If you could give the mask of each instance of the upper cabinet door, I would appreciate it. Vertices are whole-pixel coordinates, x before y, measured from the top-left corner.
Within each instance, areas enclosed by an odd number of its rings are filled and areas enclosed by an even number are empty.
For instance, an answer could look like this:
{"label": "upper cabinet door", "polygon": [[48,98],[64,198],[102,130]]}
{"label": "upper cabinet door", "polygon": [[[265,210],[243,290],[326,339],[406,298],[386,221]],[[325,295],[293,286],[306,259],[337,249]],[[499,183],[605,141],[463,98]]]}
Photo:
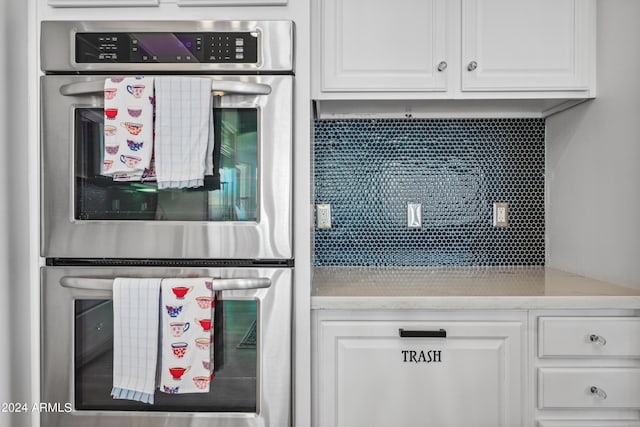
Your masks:
{"label": "upper cabinet door", "polygon": [[448,86],[447,27],[447,0],[316,0],[316,10],[319,14],[321,85],[321,92],[399,92],[446,91]]}
{"label": "upper cabinet door", "polygon": [[596,36],[588,31],[593,14],[591,1],[575,0],[462,0],[462,91],[524,91],[589,90],[589,74],[592,69],[590,58],[592,54],[590,38]]}
{"label": "upper cabinet door", "polygon": [[286,5],[288,0],[176,0],[178,6],[248,6],[271,5]]}
{"label": "upper cabinet door", "polygon": [[48,0],[48,5],[52,7],[76,7],[80,8],[89,7],[123,7],[146,6],[158,6],[160,0]]}
{"label": "upper cabinet door", "polygon": [[[49,6],[54,7],[114,7],[137,6],[158,6],[160,0],[47,0]],[[174,0],[173,3],[177,3],[180,6],[246,6],[269,5],[286,5],[288,0]]]}

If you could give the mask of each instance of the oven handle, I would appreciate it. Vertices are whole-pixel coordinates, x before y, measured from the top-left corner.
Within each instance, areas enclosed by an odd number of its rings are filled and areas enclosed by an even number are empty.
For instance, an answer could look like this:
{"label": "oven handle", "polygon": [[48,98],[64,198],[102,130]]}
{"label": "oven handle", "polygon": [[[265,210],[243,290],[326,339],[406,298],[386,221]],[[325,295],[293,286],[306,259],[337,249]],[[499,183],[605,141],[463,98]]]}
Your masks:
{"label": "oven handle", "polygon": [[[271,287],[271,280],[268,278],[242,278],[220,279],[214,279],[214,290],[245,290],[267,288]],[[96,290],[111,291],[113,287],[113,279],[94,278],[72,277],[65,276],[61,278],[60,283],[62,287],[75,289],[90,290]]]}
{"label": "oven handle", "polygon": [[[261,83],[222,80],[212,80],[212,93],[217,96],[228,95],[269,95],[272,91],[271,86]],[[60,93],[65,96],[70,96],[93,95],[102,94],[104,89],[104,80],[94,80],[96,81],[79,82],[67,84],[60,87]]]}
{"label": "oven handle", "polygon": [[269,95],[272,91],[271,86],[261,83],[248,82],[224,80],[212,80],[212,93],[217,96],[230,95]]}

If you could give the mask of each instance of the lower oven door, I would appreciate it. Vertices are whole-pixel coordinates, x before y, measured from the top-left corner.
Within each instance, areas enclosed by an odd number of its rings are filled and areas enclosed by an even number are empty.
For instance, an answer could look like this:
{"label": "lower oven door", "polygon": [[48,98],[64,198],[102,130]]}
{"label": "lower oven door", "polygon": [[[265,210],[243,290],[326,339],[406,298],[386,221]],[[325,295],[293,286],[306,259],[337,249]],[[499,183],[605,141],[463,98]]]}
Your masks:
{"label": "lower oven door", "polygon": [[[285,268],[176,268],[138,267],[99,268],[95,267],[44,267],[42,273],[42,401],[60,410],[42,412],[42,426],[49,427],[97,426],[102,427],[150,427],[154,426],[190,427],[220,425],[232,427],[285,426],[290,424],[291,400],[291,330],[292,271]],[[221,291],[216,307],[215,374],[209,393],[174,395],[156,392],[154,405],[111,398],[113,359],[113,328],[112,283],[114,277],[210,277],[224,279],[226,288],[236,288]]]}

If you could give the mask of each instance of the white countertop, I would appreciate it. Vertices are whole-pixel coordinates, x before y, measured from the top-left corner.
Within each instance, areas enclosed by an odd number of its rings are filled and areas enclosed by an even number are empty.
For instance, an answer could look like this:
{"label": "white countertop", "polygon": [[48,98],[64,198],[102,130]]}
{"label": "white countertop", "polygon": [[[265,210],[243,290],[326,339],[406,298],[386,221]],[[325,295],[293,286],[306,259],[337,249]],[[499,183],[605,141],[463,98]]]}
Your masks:
{"label": "white countertop", "polygon": [[640,309],[640,289],[629,288],[557,270],[541,267],[315,267],[312,286],[311,309],[535,309],[591,309]]}

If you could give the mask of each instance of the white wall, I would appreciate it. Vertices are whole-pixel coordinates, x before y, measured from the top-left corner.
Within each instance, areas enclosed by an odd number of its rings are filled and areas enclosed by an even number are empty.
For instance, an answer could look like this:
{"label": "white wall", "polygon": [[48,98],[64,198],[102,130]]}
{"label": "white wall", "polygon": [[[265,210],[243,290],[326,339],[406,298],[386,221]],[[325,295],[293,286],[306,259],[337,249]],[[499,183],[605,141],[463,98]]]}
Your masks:
{"label": "white wall", "polygon": [[547,206],[548,266],[640,288],[640,25],[640,2],[636,0],[598,0],[597,17],[597,98],[570,110],[549,118],[547,122]]}
{"label": "white wall", "polygon": [[[0,324],[9,325],[9,319],[10,295],[9,286],[10,276],[8,254],[10,250],[10,242],[8,236],[10,203],[0,203],[0,210]],[[3,1],[0,5],[0,60],[0,93],[7,93],[10,77],[9,62],[6,58],[8,49],[9,4]],[[0,179],[6,182],[8,176],[7,169],[8,165],[7,150],[6,146],[9,140],[8,117],[7,97],[0,97]],[[0,388],[0,402],[10,402],[9,388],[7,383],[3,382]],[[12,339],[8,327],[0,328],[0,342],[8,342]],[[0,366],[9,366],[9,352],[0,352]],[[7,200],[9,191],[6,185],[0,185],[0,200]],[[0,425],[7,421],[6,417],[0,414]]]}
{"label": "white wall", "polygon": [[[0,354],[0,366],[4,366],[0,388],[0,403],[19,402],[31,404],[30,387],[30,352],[31,334],[30,309],[28,173],[27,166],[28,137],[27,128],[27,2],[23,0],[1,0],[0,5],[0,237],[0,335],[3,350]],[[0,413],[0,426],[18,427],[31,425],[31,413]]]}

